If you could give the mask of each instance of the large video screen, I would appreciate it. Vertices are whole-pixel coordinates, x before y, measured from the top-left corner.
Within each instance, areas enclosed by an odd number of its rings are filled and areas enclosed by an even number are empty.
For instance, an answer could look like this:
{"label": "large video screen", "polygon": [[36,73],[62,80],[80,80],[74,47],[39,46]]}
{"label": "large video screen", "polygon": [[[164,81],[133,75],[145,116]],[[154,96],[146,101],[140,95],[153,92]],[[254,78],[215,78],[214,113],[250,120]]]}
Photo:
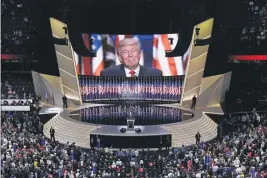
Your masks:
{"label": "large video screen", "polygon": [[[146,77],[169,76],[180,76],[185,75],[186,66],[188,58],[188,50],[183,56],[173,57],[165,57],[165,51],[174,49],[179,39],[179,34],[162,34],[140,35],[124,35],[102,34],[83,34],[83,39],[86,46],[91,49],[96,51],[96,57],[92,57],[92,58],[80,56],[75,53],[75,58],[77,66],[77,71],[79,75],[83,75],[113,77],[128,77],[132,75],[136,77]],[[136,68],[136,64],[140,64]],[[133,74],[129,72],[133,71]]]}

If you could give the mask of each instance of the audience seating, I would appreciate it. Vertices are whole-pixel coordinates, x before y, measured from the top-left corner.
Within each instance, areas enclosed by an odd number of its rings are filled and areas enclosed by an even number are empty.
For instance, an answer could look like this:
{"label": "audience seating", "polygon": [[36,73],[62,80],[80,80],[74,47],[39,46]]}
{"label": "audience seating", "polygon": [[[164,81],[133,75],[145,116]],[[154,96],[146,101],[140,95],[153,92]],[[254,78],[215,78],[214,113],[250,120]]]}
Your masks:
{"label": "audience seating", "polygon": [[[188,120],[183,123],[169,124],[161,126],[173,134],[173,143],[172,148],[153,150],[116,150],[113,148],[102,148],[100,144],[95,148],[89,148],[89,133],[98,126],[88,124],[81,127],[80,123],[71,119],[63,119],[63,113],[58,114],[49,121],[43,126],[38,115],[38,100],[34,99],[30,112],[1,112],[1,177],[35,178],[52,177],[69,177],[84,178],[92,177],[115,178],[131,178],[135,177],[140,178],[184,178],[188,177],[192,178],[211,177],[225,178],[234,177],[256,177],[267,178],[267,111],[259,112],[255,109],[237,113],[230,113],[226,115],[221,124],[225,134],[218,133],[220,135],[215,134],[217,124],[204,114],[201,115],[195,119]],[[50,141],[50,131],[51,126],[55,129],[55,137],[56,141]],[[196,132],[200,132],[201,136],[201,140],[199,144],[195,144],[195,136]],[[240,106],[243,111],[247,106],[242,107],[242,103]],[[3,94],[7,96],[7,89]],[[255,105],[251,108],[258,108]],[[245,102],[245,97],[241,99]],[[21,90],[17,89],[18,94]]]}
{"label": "audience seating", "polygon": [[1,73],[1,94],[2,94],[1,98],[4,99],[31,99],[33,94],[35,93],[31,74],[25,73],[26,74],[18,73]]}

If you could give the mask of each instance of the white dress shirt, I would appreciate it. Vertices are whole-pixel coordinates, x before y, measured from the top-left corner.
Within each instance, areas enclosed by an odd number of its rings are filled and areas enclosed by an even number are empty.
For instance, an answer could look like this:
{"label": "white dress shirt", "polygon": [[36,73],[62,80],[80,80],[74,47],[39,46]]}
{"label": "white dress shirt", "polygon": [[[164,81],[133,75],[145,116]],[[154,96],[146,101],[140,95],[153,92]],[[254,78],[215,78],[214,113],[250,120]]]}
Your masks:
{"label": "white dress shirt", "polygon": [[[130,73],[131,70],[125,67],[124,67],[126,75],[126,77],[132,77]],[[140,69],[140,65],[138,65],[138,67],[134,70],[132,71],[135,71],[135,75],[134,73],[135,76],[139,76]]]}

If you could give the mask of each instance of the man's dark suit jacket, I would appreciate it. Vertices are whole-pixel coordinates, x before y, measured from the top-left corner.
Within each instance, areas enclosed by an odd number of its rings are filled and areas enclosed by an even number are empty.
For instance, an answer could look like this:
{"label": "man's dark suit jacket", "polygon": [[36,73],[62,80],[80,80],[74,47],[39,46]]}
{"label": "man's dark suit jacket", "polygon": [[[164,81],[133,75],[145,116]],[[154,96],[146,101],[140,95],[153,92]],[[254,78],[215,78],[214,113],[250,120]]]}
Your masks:
{"label": "man's dark suit jacket", "polygon": [[192,100],[193,103],[196,103],[197,99],[196,97],[193,97]]}
{"label": "man's dark suit jacket", "polygon": [[[121,64],[122,65],[113,66],[105,69],[101,71],[100,77],[101,76],[108,76],[112,77],[116,76],[121,77],[126,77],[126,75],[125,70],[123,65]],[[162,72],[160,70],[152,68],[145,67],[140,65],[140,69],[138,77],[143,77],[158,76],[162,76]]]}
{"label": "man's dark suit jacket", "polygon": [[63,103],[67,103],[67,98],[68,97],[64,96],[62,98]]}

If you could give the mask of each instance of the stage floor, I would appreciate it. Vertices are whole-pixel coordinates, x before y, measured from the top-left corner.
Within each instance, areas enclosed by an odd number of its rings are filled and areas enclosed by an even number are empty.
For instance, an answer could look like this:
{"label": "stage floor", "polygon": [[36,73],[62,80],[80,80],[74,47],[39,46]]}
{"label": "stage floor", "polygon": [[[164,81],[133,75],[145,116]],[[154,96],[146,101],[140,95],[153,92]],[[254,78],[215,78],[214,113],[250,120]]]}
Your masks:
{"label": "stage floor", "polygon": [[[121,128],[127,128],[126,124],[110,125],[105,125],[82,122],[78,119],[71,118],[71,113],[77,116],[81,109],[85,109],[93,107],[97,107],[114,106],[114,104],[107,104],[86,103],[75,107],[71,107],[60,112],[44,125],[44,135],[49,138],[50,134],[49,133],[50,128],[53,127],[56,131],[55,137],[61,143],[74,142],[82,148],[90,148],[91,137],[98,136],[107,143],[114,146],[116,145],[120,148],[128,148],[135,147],[138,145],[143,144],[142,148],[158,148],[159,139],[170,138],[170,142],[166,142],[165,144],[169,143],[173,146],[179,146],[183,145],[187,146],[195,143],[195,133],[200,132],[204,141],[208,141],[216,137],[217,133],[217,124],[205,115],[203,111],[187,109],[179,104],[157,104],[153,106],[177,108],[187,112],[185,115],[188,115],[189,119],[174,123],[155,125],[143,125],[135,123],[135,128],[140,128],[142,132],[137,133],[133,131],[124,133],[119,132]],[[51,110],[43,110],[44,113],[47,113]],[[145,143],[153,143],[148,145]],[[72,113],[77,111],[78,113]]]}
{"label": "stage floor", "polygon": [[51,106],[53,107],[49,106],[43,106],[39,112],[40,115],[51,114],[57,114],[61,112],[62,110],[63,112],[63,109],[59,107],[55,106],[56,107]]}

